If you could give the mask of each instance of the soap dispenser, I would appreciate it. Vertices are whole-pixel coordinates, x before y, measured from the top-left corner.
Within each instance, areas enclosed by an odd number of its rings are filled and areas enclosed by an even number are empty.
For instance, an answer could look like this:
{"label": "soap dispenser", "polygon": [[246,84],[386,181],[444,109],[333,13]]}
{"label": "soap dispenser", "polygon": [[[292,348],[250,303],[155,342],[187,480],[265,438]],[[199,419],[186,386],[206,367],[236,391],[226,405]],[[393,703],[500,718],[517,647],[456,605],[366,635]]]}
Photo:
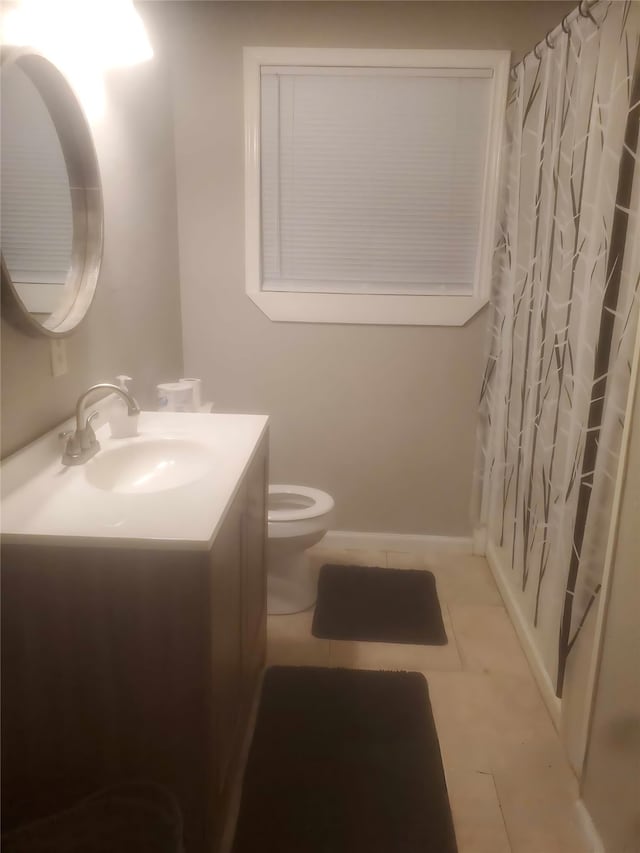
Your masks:
{"label": "soap dispenser", "polygon": [[[111,434],[112,438],[126,438],[138,435],[138,415],[129,415],[127,403],[118,396],[114,401],[110,410],[109,419]],[[118,386],[123,390],[128,392],[127,382],[132,381],[131,377],[124,375],[118,375],[116,378]]]}

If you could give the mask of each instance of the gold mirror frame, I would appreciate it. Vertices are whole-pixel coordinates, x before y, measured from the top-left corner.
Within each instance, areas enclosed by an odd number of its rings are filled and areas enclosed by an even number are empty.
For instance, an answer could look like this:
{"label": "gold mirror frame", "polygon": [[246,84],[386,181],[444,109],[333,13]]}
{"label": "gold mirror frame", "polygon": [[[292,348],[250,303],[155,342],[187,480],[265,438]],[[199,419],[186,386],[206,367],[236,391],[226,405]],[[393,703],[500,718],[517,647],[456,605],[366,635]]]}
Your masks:
{"label": "gold mirror frame", "polygon": [[10,63],[16,63],[34,85],[45,103],[57,133],[65,161],[69,183],[72,207],[73,230],[71,260],[63,300],[44,322],[37,321],[29,312],[20,298],[3,258],[1,262],[2,304],[7,320],[32,335],[43,335],[51,337],[64,337],[73,332],[85,317],[94,297],[102,258],[103,240],[103,201],[98,162],[90,127],[76,95],[64,76],[44,55],[30,49],[2,49],[1,62],[3,69]]}

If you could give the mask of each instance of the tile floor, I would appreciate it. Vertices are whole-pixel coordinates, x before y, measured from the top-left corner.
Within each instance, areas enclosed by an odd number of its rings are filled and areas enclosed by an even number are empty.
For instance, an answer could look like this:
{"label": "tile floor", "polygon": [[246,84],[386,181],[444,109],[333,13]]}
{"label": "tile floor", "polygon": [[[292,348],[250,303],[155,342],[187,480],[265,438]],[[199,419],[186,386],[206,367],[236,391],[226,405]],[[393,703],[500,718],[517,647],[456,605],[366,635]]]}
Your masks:
{"label": "tile floor", "polygon": [[562,748],[484,558],[466,555],[424,554],[358,550],[328,550],[318,546],[310,552],[316,570],[325,562],[407,569],[428,569],[434,573],[449,643],[442,647],[323,640],[311,636],[312,609],[300,614],[268,617],[268,664],[330,666],[421,671],[426,677],[438,732],[459,849],[459,853],[587,853],[576,818],[577,783],[563,755]]}

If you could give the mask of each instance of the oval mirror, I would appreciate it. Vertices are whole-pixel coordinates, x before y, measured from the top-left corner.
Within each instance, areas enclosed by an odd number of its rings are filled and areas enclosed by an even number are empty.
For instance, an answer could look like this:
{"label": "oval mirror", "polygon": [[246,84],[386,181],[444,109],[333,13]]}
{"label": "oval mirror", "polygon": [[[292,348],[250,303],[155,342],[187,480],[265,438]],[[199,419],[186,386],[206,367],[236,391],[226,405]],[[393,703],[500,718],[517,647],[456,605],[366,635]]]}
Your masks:
{"label": "oval mirror", "polygon": [[2,54],[0,111],[1,209],[0,225],[2,256],[2,299],[7,317],[28,332],[56,337],[71,333],[86,315],[94,296],[102,254],[103,207],[97,159],[89,126],[75,94],[60,71],[45,57],[34,52],[21,50]]}

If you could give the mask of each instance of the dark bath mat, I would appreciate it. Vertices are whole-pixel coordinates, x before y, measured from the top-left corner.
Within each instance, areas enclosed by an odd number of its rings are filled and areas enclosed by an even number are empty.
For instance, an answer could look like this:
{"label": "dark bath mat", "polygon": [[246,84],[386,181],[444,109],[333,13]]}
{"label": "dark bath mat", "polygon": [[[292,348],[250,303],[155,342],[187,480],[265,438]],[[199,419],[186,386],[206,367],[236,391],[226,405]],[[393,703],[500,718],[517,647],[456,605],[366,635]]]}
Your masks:
{"label": "dark bath mat", "polygon": [[324,565],[320,570],[317,601],[311,631],[315,637],[331,639],[432,645],[446,645],[447,640],[433,574],[426,571],[389,569],[374,567]]}
{"label": "dark bath mat", "polygon": [[272,667],[265,676],[258,716],[246,770],[233,853],[452,853],[457,850],[439,746],[424,677],[418,673],[369,671],[303,667]]}

